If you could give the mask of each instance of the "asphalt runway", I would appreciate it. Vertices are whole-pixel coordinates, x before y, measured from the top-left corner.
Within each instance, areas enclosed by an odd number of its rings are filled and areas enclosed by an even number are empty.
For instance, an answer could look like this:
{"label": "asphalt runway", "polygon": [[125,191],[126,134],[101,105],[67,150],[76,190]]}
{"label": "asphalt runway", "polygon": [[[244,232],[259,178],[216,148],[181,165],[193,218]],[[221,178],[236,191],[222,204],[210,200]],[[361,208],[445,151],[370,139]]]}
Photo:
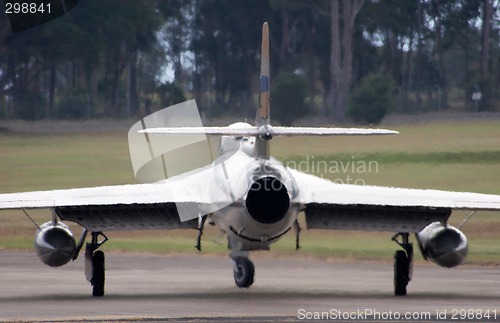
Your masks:
{"label": "asphalt runway", "polygon": [[[34,254],[2,251],[0,255],[0,321],[66,321],[70,320],[111,321],[121,320],[203,322],[235,321],[250,322],[303,322],[323,311],[323,317],[336,321],[348,317],[357,321],[400,317],[398,321],[410,322],[431,314],[433,321],[446,316],[447,320],[460,321],[461,314],[467,314],[476,321],[486,322],[500,319],[500,267],[463,266],[455,269],[445,269],[431,265],[416,265],[407,297],[396,297],[392,295],[392,263],[364,262],[329,262],[320,260],[297,258],[277,259],[261,254],[254,258],[256,269],[255,284],[249,289],[240,289],[234,286],[230,258],[215,256],[193,255],[156,256],[107,253],[106,297],[91,298],[91,288],[84,278],[82,258],[56,270],[40,263]],[[489,312],[490,320],[484,317]]]}

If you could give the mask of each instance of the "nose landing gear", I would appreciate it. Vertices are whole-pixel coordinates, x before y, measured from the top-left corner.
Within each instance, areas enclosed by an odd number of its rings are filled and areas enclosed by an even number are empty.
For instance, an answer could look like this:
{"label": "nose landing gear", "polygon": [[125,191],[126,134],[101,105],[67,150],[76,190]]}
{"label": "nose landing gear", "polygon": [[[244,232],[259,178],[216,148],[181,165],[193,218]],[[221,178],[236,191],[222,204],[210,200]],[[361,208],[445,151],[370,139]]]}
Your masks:
{"label": "nose landing gear", "polygon": [[238,257],[233,259],[234,265],[234,277],[235,283],[238,287],[243,288],[248,288],[253,284],[254,280],[255,268],[253,262],[249,258],[245,257]]}

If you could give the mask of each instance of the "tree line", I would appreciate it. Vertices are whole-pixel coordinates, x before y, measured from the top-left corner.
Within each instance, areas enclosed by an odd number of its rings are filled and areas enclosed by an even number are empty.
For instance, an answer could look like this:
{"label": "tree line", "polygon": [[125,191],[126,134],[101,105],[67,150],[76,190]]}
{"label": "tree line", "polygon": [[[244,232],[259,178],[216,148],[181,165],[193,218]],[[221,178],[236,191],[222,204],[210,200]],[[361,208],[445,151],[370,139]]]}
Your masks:
{"label": "tree line", "polygon": [[[252,117],[257,100],[261,28],[263,21],[270,24],[273,113],[285,124],[305,114],[325,116],[333,122],[341,122],[349,118],[362,122],[377,122],[391,109],[401,113],[415,113],[441,109],[465,110],[495,110],[500,99],[500,17],[498,0],[167,0],[81,0],[70,13],[46,24],[17,33],[11,33],[5,14],[0,17],[0,118],[42,119],[111,117],[116,118],[137,117],[189,98],[195,98],[201,110],[210,117],[233,115]],[[482,94],[477,103],[471,100],[474,92]]]}

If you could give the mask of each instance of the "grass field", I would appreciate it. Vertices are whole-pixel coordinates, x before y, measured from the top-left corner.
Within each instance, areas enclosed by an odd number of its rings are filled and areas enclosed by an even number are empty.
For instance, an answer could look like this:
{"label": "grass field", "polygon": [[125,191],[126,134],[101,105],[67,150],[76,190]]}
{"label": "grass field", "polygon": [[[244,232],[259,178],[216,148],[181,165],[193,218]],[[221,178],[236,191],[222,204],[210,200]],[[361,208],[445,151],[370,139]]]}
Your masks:
{"label": "grass field", "polygon": [[[272,142],[273,155],[289,165],[338,182],[418,188],[428,188],[500,194],[500,121],[476,120],[456,121],[442,121],[423,124],[394,126],[390,128],[400,131],[400,135],[390,136],[310,138],[275,138]],[[135,183],[128,150],[126,130],[107,133],[74,132],[63,134],[0,131],[0,193],[131,183]],[[302,231],[302,247],[298,255],[331,258],[392,261],[392,255],[397,246],[390,240],[391,234],[378,233],[331,231]],[[196,252],[194,248],[196,231],[154,231],[109,233],[111,240],[104,247],[108,250],[163,253]],[[479,212],[462,228],[470,241],[469,263],[500,264],[500,213]],[[0,249],[32,249],[34,226],[21,211],[2,211],[0,215]],[[204,237],[204,253],[227,254],[226,244],[215,228],[208,228]],[[273,246],[273,255],[295,255],[293,234],[290,234]],[[45,211],[32,212],[35,220],[40,223],[50,220],[50,212]],[[452,215],[451,224],[457,224],[468,215],[462,211]],[[81,231],[75,227],[75,236]]]}

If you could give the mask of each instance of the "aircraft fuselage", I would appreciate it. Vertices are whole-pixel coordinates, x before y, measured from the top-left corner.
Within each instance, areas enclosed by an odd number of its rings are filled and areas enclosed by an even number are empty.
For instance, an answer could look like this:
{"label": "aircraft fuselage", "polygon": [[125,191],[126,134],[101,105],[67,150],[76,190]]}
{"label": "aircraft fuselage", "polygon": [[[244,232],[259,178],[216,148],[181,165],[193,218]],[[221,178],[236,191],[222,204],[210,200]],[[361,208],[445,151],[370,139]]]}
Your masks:
{"label": "aircraft fuselage", "polygon": [[[235,137],[223,136],[221,140],[221,153],[228,154],[234,153],[233,158],[238,159],[240,155],[245,154],[241,158],[246,160],[250,157],[252,161],[245,163],[245,168],[233,173],[229,170],[225,174],[232,189],[235,193],[235,201],[231,204],[211,213],[211,218],[228,236],[230,241],[238,244],[237,249],[242,251],[259,250],[268,250],[270,244],[277,241],[291,228],[297,217],[299,206],[292,206],[290,202],[298,193],[294,179],[282,163],[273,158],[266,159],[255,156],[255,137]],[[236,160],[233,164],[239,164]],[[232,166],[227,164],[227,168]]]}

